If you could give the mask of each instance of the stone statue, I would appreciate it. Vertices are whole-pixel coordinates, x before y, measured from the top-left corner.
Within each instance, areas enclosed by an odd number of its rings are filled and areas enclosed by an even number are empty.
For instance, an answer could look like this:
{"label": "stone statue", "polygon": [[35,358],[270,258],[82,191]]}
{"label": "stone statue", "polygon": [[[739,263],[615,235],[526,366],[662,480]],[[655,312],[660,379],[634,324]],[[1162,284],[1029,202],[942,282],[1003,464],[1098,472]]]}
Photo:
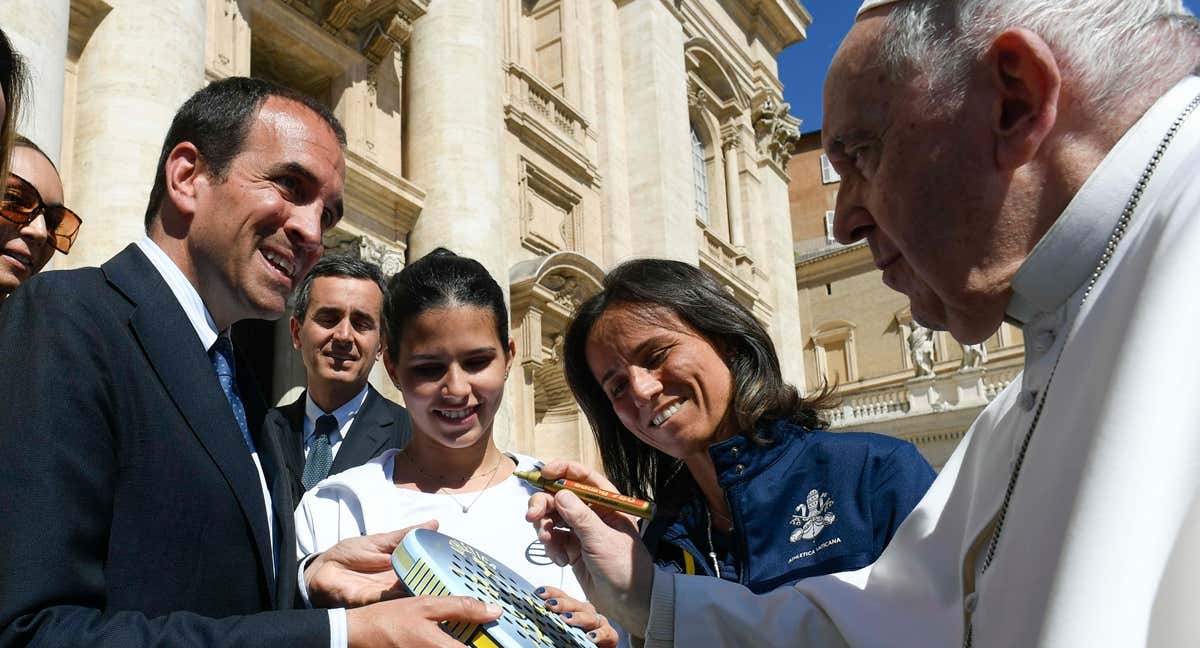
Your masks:
{"label": "stone statue", "polygon": [[962,344],[962,359],[959,371],[968,371],[981,369],[987,360],[987,350],[985,342],[973,344]]}
{"label": "stone statue", "polygon": [[908,337],[909,350],[915,374],[917,378],[930,377],[935,377],[934,360],[933,331],[914,321],[910,324],[911,328]]}

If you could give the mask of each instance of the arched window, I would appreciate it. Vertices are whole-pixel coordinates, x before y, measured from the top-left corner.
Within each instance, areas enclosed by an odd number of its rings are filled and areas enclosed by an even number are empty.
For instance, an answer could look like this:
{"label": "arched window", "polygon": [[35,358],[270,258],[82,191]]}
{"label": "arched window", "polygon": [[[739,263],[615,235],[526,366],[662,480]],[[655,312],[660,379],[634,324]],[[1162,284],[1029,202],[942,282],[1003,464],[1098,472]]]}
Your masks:
{"label": "arched window", "polygon": [[694,123],[693,123],[690,130],[693,167],[694,203],[696,217],[707,225],[710,221],[709,196],[705,145]]}

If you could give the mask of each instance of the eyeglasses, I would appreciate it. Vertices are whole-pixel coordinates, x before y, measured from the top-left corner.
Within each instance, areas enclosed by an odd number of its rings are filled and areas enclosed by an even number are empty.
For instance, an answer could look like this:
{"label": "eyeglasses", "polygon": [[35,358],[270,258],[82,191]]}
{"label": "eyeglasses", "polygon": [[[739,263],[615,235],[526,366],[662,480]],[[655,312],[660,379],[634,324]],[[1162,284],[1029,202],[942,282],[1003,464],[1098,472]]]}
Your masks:
{"label": "eyeglasses", "polygon": [[44,216],[47,230],[53,238],[53,248],[66,255],[76,239],[82,221],[80,217],[65,206],[46,204],[35,187],[26,180],[10,172],[2,201],[0,201],[0,216],[20,226],[28,225],[39,216]]}

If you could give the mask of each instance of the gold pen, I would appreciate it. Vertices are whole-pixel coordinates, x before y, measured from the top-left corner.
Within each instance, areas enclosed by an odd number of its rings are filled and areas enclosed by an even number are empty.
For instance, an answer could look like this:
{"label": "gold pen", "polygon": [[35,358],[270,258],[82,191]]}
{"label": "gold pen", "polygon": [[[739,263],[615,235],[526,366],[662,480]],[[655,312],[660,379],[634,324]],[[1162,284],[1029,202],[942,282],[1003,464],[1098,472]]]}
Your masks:
{"label": "gold pen", "polygon": [[643,519],[651,519],[654,513],[654,506],[652,502],[605,490],[586,484],[566,479],[551,480],[542,477],[540,471],[522,471],[518,470],[512,473],[535,487],[552,494],[562,490],[569,490],[588,503],[636,516]]}

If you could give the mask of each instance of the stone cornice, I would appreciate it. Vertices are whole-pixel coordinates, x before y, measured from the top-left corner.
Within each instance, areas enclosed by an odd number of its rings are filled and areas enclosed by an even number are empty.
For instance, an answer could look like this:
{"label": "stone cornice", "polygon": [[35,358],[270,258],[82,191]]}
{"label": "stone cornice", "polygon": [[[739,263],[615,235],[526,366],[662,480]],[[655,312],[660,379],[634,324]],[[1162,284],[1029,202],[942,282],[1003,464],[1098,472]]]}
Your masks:
{"label": "stone cornice", "polygon": [[412,23],[427,12],[429,0],[331,0],[325,3],[319,3],[312,0],[280,0],[320,29],[331,35],[340,42],[355,49],[373,63],[379,63],[395,49],[403,48],[408,38]]}
{"label": "stone cornice", "polygon": [[797,289],[802,289],[831,282],[866,271],[874,270],[873,258],[865,240],[850,245],[827,248],[801,257],[796,263]]}
{"label": "stone cornice", "polygon": [[[684,0],[658,0],[674,17],[682,23],[686,21],[680,9],[679,4]],[[619,8],[639,0],[614,0],[615,5]],[[642,0],[651,2],[655,0]]]}
{"label": "stone cornice", "polygon": [[739,2],[721,3],[728,9],[729,13],[746,33],[758,37],[773,57],[788,46],[806,38],[806,32],[813,20],[811,15],[799,0],[743,0]]}
{"label": "stone cornice", "polygon": [[813,22],[812,16],[799,0],[761,0],[755,10],[758,15],[761,35],[769,29],[776,40],[765,40],[772,56],[777,56],[782,49],[806,38],[807,29]]}

